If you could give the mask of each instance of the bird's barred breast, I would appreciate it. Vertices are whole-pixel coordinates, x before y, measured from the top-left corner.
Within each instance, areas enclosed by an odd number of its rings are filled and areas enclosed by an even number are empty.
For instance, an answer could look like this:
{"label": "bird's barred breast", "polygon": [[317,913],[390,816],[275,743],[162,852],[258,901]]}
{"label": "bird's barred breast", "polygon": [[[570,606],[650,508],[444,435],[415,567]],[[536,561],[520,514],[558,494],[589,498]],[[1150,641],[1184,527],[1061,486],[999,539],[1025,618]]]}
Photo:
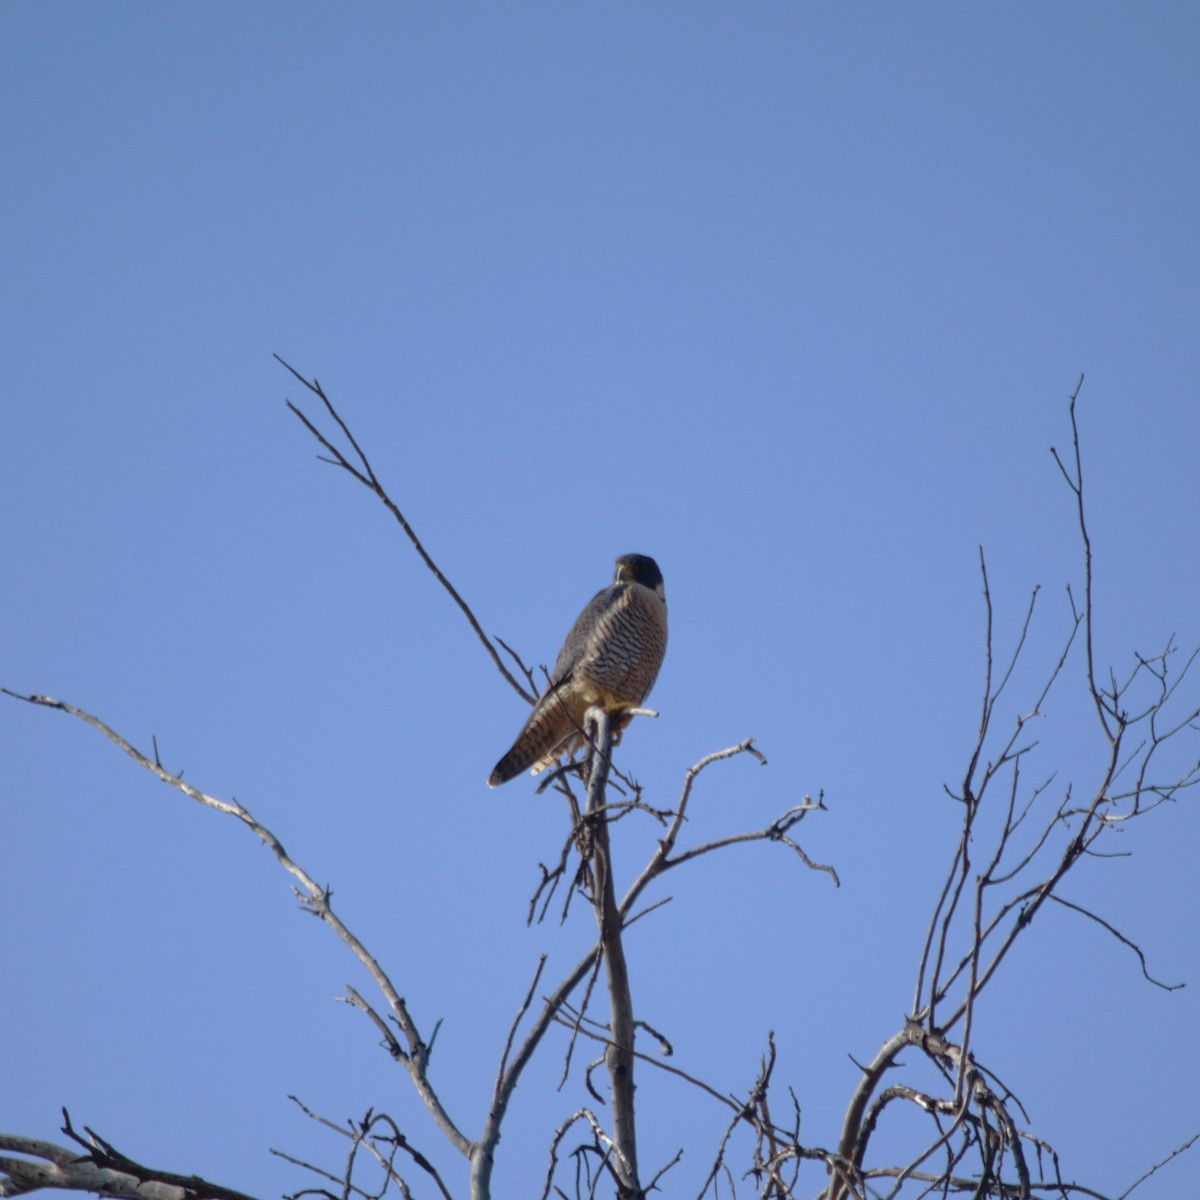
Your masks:
{"label": "bird's barred breast", "polygon": [[604,614],[597,629],[582,673],[608,694],[605,706],[636,706],[644,700],[654,684],[665,653],[666,637],[665,607],[658,596],[639,585],[632,585],[622,603]]}

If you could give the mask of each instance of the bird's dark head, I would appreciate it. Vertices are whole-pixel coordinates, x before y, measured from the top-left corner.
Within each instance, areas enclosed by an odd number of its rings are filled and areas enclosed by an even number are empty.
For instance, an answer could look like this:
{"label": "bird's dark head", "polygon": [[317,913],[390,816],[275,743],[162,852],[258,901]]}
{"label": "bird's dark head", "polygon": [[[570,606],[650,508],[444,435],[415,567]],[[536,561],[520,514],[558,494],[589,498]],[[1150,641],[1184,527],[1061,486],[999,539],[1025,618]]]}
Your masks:
{"label": "bird's dark head", "polygon": [[636,582],[655,592],[665,599],[663,575],[654,559],[640,554],[627,554],[616,559],[616,568],[615,583],[628,582]]}

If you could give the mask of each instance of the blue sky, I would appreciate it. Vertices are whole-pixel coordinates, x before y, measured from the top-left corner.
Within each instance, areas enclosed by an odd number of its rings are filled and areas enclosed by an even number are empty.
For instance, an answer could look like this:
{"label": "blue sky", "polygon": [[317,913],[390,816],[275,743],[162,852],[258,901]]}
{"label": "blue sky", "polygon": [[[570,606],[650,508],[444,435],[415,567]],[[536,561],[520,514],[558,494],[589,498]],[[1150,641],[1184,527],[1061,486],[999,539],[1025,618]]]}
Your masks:
{"label": "blue sky", "polygon": [[[1066,401],[1079,376],[1103,663],[1200,641],[1195,544],[1200,358],[1199,10],[1192,4],[920,5],[194,5],[11,3],[0,14],[5,472],[0,684],[89,708],[205,790],[244,801],[334,893],[344,917],[389,965],[425,1028],[440,1018],[438,1079],[469,1131],[477,1127],[507,1025],[544,950],[563,971],[591,936],[582,908],[561,928],[524,929],[527,897],[564,836],[564,813],[523,779],[494,794],[482,782],[524,717],[460,617],[372,498],[322,463],[283,400],[309,400],[272,353],[325,384],[395,498],[483,623],[536,663],[550,663],[574,616],[628,550],[658,558],[671,607],[671,648],[652,701],[663,716],[629,731],[620,759],[665,804],[699,756],[754,735],[771,763],[728,762],[704,777],[688,834],[698,840],[763,824],[802,795],[824,789],[829,810],[800,827],[808,853],[839,868],[840,890],[771,847],[736,851],[671,880],[672,904],[639,927],[631,950],[638,1008],[676,1043],[677,1064],[734,1093],[750,1086],[770,1028],[812,1143],[832,1143],[861,1061],[902,1023],[930,910],[957,832],[942,784],[960,779],[978,720],[984,618],[977,547],[987,552],[999,645],[1011,644],[1034,585],[1040,609],[1009,713],[1030,704],[1068,626],[1065,586],[1081,578],[1070,496],[1048,450],[1069,443]],[[269,1196],[308,1182],[266,1147],[332,1163],[341,1153],[287,1103],[289,1092],[334,1118],[386,1108],[452,1173],[456,1169],[364,1021],[333,998],[367,982],[332,935],[297,912],[284,875],[246,832],[164,788],[80,724],[8,701],[0,710],[0,792],[4,807],[0,1129],[56,1137],[60,1106],[143,1160]],[[1043,914],[983,1010],[976,1051],[1015,1089],[1072,1177],[1114,1195],[1200,1127],[1192,1080],[1200,1008],[1195,799],[1128,826],[1119,859],[1089,862],[1066,893],[1116,923],[1182,991],[1152,989],[1123,948],[1062,911]],[[551,1046],[520,1089],[497,1165],[498,1195],[540,1187],[550,1130],[582,1100]],[[644,1071],[645,1161],[666,1162],[686,1127],[695,1140],[670,1186],[695,1195],[725,1113]],[[1035,776],[1094,783],[1098,746],[1074,657],[1039,729]],[[1134,1193],[1145,1200],[1197,1190],[1196,1152]],[[619,849],[631,874],[655,842],[631,828]]]}

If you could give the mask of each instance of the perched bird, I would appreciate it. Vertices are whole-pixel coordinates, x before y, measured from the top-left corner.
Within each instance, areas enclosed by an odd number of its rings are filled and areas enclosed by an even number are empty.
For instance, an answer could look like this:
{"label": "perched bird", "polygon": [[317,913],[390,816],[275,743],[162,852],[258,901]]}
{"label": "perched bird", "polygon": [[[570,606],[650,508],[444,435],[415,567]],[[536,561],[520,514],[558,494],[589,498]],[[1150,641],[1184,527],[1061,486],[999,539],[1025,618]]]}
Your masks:
{"label": "perched bird", "polygon": [[[600,707],[615,715],[641,705],[653,686],[664,658],[667,638],[667,611],[662,573],[653,558],[630,553],[617,559],[614,583],[596,594],[576,621],[560,651],[546,691],[540,697],[511,749],[502,757],[488,779],[489,788],[503,784],[530,767],[536,773],[583,745],[582,725],[587,708]],[[618,733],[628,719],[613,722]]]}

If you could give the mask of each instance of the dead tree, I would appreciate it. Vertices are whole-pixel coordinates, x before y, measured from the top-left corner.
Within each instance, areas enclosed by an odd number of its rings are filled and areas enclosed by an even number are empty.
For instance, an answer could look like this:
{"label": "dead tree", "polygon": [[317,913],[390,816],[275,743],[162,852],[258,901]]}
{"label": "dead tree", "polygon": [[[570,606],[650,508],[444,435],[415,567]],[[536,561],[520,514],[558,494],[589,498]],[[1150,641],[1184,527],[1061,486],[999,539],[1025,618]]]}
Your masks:
{"label": "dead tree", "polygon": [[[703,1064],[686,1072],[638,1049],[637,1034],[666,1041],[637,1017],[635,985],[625,961],[624,934],[654,907],[653,887],[662,875],[738,843],[772,841],[790,849],[800,864],[838,879],[832,868],[812,861],[793,837],[796,826],[824,803],[804,797],[764,828],[681,846],[690,798],[701,773],[719,761],[747,755],[766,762],[749,738],[690,767],[674,804],[656,809],[614,764],[608,714],[590,709],[584,722],[585,758],[556,771],[547,782],[565,802],[567,831],[555,869],[545,869],[530,903],[530,920],[540,919],[562,889],[564,917],[575,895],[590,904],[598,931],[592,948],[551,987],[540,961],[500,1050],[484,1125],[469,1133],[443,1103],[430,1068],[430,1034],[420,1028],[391,975],[334,910],[330,893],[243,804],[206,793],[167,769],[99,718],[64,701],[6,691],[11,696],[85,721],[177,793],[240,822],[270,848],[304,906],[340,938],[372,979],[373,997],[349,987],[345,999],[364,1014],[466,1171],[454,1178],[409,1141],[398,1118],[369,1109],[359,1121],[337,1123],[300,1104],[303,1113],[345,1139],[348,1154],[337,1168],[283,1156],[312,1172],[320,1195],[427,1194],[483,1200],[512,1188],[493,1188],[494,1155],[517,1082],[553,1027],[570,1030],[567,1071],[578,1043],[594,1043],[601,1052],[582,1080],[597,1104],[574,1107],[551,1136],[542,1196],[614,1194],[621,1200],[642,1200],[680,1157],[649,1167],[639,1160],[634,1079],[643,1068],[664,1071],[730,1112],[700,1198],[745,1190],[764,1197],[822,1196],[824,1200],[959,1194],[1003,1200],[1043,1195],[1100,1197],[1102,1193],[1066,1179],[1051,1145],[1024,1127],[1020,1101],[975,1054],[977,1002],[1007,962],[1009,951],[1047,905],[1064,907],[1108,931],[1136,954],[1148,979],[1154,981],[1139,948],[1107,919],[1066,900],[1059,885],[1116,828],[1187,792],[1200,772],[1194,758],[1171,768],[1166,750],[1196,730],[1200,711],[1178,691],[1196,655],[1175,670],[1175,646],[1136,660],[1123,679],[1099,668],[1094,643],[1091,541],[1085,517],[1083,467],[1076,413],[1078,386],[1070,401],[1072,452],[1055,460],[1073,497],[1083,552],[1082,591],[1070,595],[1070,618],[1059,655],[1023,715],[1005,729],[997,716],[1035,616],[1036,591],[1015,648],[997,665],[991,593],[982,551],[980,565],[987,620],[979,729],[951,795],[959,807],[960,835],[924,940],[909,1014],[862,1068],[835,1146],[804,1145],[795,1093],[777,1099],[775,1040],[769,1037],[757,1076],[743,1099],[702,1078]],[[199,1178],[154,1170],[126,1156],[88,1127],[79,1134],[65,1113],[64,1133],[77,1147],[0,1134],[0,1196],[51,1187],[170,1200],[246,1200],[237,1193]],[[1081,799],[1070,784],[1026,781],[1021,770],[1032,744],[1026,733],[1074,652],[1086,659],[1086,685],[1107,750],[1096,781]],[[529,702],[537,690],[533,673],[509,647],[485,633],[470,607],[438,568],[320,385],[294,372],[339,432],[330,436],[295,404],[288,405],[323,449],[322,457],[377,495],[460,611],[504,679]],[[928,1135],[902,1163],[875,1162],[872,1138],[892,1113],[907,1105],[928,1119]],[[623,896],[615,891],[613,827],[627,820],[650,823],[655,844]],[[931,1067],[939,1087],[896,1077],[902,1051]],[[602,971],[609,1003],[599,1018],[591,1013]],[[601,1067],[608,1080],[605,1100],[593,1077]]]}

